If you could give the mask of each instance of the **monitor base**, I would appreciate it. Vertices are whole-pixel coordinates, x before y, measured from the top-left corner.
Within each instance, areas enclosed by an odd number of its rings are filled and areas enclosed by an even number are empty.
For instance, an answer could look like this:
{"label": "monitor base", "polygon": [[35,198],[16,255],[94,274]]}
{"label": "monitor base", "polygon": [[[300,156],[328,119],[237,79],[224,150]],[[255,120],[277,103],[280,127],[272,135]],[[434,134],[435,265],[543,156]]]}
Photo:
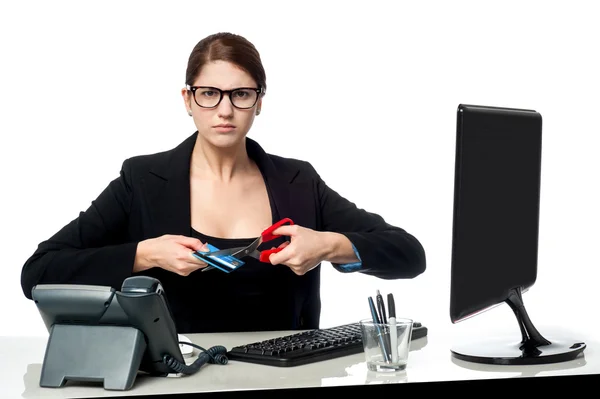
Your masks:
{"label": "monitor base", "polygon": [[521,334],[521,341],[517,342],[513,339],[507,342],[492,342],[476,345],[472,342],[451,349],[452,355],[459,359],[471,362],[490,364],[513,365],[542,364],[562,362],[575,359],[586,347],[585,343],[568,340],[548,340],[535,328],[525,308],[522,297],[522,289],[518,287],[509,291],[505,301],[513,311],[517,320]]}
{"label": "monitor base", "polygon": [[561,340],[552,340],[551,343],[535,347],[525,348],[523,344],[517,340],[504,339],[504,340],[495,340],[484,341],[477,343],[471,342],[467,344],[457,345],[451,349],[452,356],[458,359],[470,362],[487,364],[504,365],[523,365],[556,363],[574,360],[586,347],[586,343]]}

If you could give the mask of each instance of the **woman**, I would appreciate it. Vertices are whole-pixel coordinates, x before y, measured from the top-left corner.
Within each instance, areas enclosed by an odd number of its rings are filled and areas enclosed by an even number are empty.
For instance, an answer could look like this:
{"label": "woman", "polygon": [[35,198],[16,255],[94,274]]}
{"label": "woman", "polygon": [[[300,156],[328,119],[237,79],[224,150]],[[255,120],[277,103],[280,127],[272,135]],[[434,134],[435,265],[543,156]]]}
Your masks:
{"label": "woman", "polygon": [[[254,141],[246,136],[261,108],[266,89],[266,75],[256,48],[242,36],[220,32],[201,40],[190,54],[182,96],[187,110],[198,130],[174,149],[160,153],[130,158],[123,163],[120,176],[111,182],[88,209],[39,246],[23,267],[21,281],[25,296],[31,299],[31,289],[37,284],[62,283],[108,285],[118,290],[125,278],[137,273],[154,277],[162,282],[179,333],[264,330],[318,329],[320,309],[320,265],[324,260],[341,272],[358,272],[384,279],[412,278],[425,271],[425,253],[419,241],[400,228],[389,225],[379,216],[360,209],[327,186],[308,162],[268,154]],[[271,255],[268,263],[245,257],[246,265],[226,274],[216,269],[200,273],[207,265],[191,254],[195,251],[208,251],[207,243],[221,249],[247,245],[266,228],[282,218],[290,218],[295,224],[279,227],[274,233],[283,236],[260,250],[281,245],[282,251]]]}

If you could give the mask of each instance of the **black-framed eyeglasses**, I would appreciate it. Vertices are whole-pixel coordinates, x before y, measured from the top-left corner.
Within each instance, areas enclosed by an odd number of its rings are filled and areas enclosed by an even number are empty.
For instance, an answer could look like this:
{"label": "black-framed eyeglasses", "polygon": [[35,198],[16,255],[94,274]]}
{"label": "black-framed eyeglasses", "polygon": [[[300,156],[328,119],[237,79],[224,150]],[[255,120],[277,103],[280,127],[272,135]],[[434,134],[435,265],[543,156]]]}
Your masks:
{"label": "black-framed eyeglasses", "polygon": [[239,109],[247,109],[251,108],[256,104],[259,97],[263,91],[262,88],[257,88],[243,87],[230,90],[222,90],[218,88],[207,86],[192,86],[186,85],[188,91],[192,92],[194,100],[199,107],[206,108],[213,108],[218,106],[222,100],[224,93],[228,95],[233,106]]}

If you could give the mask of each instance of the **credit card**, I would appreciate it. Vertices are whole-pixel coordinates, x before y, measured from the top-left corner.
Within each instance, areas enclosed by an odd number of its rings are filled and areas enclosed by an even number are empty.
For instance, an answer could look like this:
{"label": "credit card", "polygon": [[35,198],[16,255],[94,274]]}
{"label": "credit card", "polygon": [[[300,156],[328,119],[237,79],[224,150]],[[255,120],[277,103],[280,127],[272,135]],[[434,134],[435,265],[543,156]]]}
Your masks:
{"label": "credit card", "polygon": [[197,258],[218,269],[226,273],[229,273],[244,265],[244,262],[230,255],[218,256],[211,256],[210,252],[215,252],[220,250],[214,246],[210,244],[205,244],[209,248],[209,252],[199,252],[197,251],[193,252],[193,255]]}

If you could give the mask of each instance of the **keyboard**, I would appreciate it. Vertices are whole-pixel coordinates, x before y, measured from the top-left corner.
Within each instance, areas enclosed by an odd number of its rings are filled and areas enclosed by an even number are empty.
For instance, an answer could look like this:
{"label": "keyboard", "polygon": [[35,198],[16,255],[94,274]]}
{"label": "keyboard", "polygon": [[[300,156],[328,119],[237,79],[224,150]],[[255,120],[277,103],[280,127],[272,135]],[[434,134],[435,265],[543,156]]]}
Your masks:
{"label": "keyboard", "polygon": [[[359,323],[352,323],[328,328],[310,330],[234,347],[228,351],[227,356],[231,360],[281,367],[286,367],[302,365],[360,353],[364,351]],[[427,336],[427,328],[419,322],[414,322],[411,341]]]}

